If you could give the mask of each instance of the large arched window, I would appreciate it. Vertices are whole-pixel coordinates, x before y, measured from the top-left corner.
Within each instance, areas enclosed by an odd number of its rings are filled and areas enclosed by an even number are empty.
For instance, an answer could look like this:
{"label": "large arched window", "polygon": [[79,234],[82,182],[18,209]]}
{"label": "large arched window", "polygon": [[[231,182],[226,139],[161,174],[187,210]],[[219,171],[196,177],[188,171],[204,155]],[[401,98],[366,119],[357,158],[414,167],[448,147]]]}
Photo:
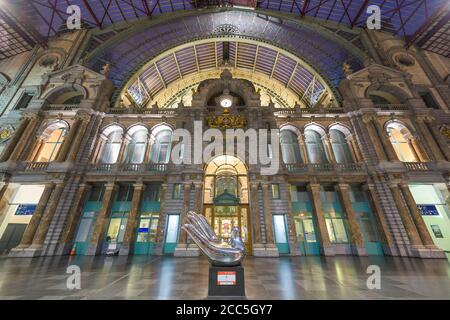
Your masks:
{"label": "large arched window", "polygon": [[296,134],[290,130],[284,129],[286,130],[281,130],[280,135],[280,139],[283,161],[287,164],[302,163],[303,161],[300,150],[299,145]]}
{"label": "large arched window", "polygon": [[123,129],[118,126],[112,126],[105,129],[103,133],[103,139],[105,139],[100,158],[100,163],[110,164],[117,163],[122,143]]}
{"label": "large arched window", "polygon": [[323,163],[327,162],[323,143],[320,135],[317,131],[310,129],[306,129],[304,135],[305,133],[305,141],[309,159],[311,163]]}
{"label": "large arched window", "polygon": [[331,144],[335,159],[337,163],[348,163],[352,162],[351,152],[346,140],[344,133],[339,130],[335,129],[331,129],[330,132]]}
{"label": "large arched window", "polygon": [[396,122],[390,122],[386,127],[391,143],[396,153],[399,160],[403,162],[417,162],[421,160],[419,160],[417,152],[411,142],[412,136],[410,132],[403,124]]}
{"label": "large arched window", "polygon": [[133,127],[128,130],[129,141],[127,145],[125,159],[125,163],[139,164],[143,162],[145,157],[145,154],[148,142],[148,131],[144,126],[138,125]]}
{"label": "large arched window", "polygon": [[172,134],[172,130],[167,126],[163,125],[155,128],[152,132],[153,138],[154,136],[154,141],[151,148],[151,154],[150,159],[152,163],[168,163],[170,157]]}
{"label": "large arched window", "polygon": [[47,126],[43,132],[32,154],[31,161],[36,162],[50,162],[55,160],[64,141],[64,138],[68,130],[68,126],[66,122],[62,121],[58,121]]}

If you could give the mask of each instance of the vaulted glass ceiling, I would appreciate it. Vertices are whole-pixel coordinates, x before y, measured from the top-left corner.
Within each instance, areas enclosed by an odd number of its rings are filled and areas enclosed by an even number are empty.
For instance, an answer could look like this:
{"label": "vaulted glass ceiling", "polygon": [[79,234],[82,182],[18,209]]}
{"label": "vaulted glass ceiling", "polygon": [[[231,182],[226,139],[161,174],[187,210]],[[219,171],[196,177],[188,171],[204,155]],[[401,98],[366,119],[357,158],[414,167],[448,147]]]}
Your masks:
{"label": "vaulted glass ceiling", "polygon": [[[262,93],[268,95],[278,107],[292,107],[296,104],[306,107],[313,107],[318,100],[332,97],[332,92],[323,79],[315,72],[313,68],[293,55],[279,48],[260,42],[248,40],[222,37],[221,38],[201,40],[182,45],[160,55],[141,68],[126,85],[126,91],[137,106],[141,107],[156,104],[160,107],[167,107],[176,106],[176,102],[170,105],[173,96],[177,96],[182,91],[186,92],[186,87],[190,88],[209,77],[218,78],[221,71],[225,68],[229,69],[235,77],[242,78],[252,81]],[[202,74],[196,77],[188,77],[197,74]]]}

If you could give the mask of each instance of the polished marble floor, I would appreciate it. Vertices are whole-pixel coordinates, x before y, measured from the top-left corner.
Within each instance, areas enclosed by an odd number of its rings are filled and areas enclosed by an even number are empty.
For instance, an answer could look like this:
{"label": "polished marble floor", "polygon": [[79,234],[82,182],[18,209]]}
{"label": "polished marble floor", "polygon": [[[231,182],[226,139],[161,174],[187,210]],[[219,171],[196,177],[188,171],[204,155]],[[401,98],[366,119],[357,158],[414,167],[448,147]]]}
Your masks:
{"label": "polished marble floor", "polygon": [[[55,257],[29,259],[17,258],[0,258],[0,299],[204,299],[207,295],[208,262],[202,257],[197,258],[151,257],[135,256],[137,257]],[[427,260],[379,257],[360,258],[356,257],[312,257],[254,258],[250,257],[245,260],[246,291],[248,299],[450,299],[450,263],[446,260]],[[381,289],[369,290],[366,285],[367,277],[366,270],[369,265],[379,265],[381,272]],[[68,290],[66,284],[68,276],[65,269],[70,265],[78,265],[81,271],[81,289]]]}

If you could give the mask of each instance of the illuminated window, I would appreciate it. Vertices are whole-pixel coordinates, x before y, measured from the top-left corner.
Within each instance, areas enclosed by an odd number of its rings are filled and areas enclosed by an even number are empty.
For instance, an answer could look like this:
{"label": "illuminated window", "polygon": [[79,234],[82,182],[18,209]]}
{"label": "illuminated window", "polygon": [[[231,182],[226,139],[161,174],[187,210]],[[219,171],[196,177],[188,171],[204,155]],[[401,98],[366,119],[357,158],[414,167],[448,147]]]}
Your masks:
{"label": "illuminated window", "polygon": [[346,140],[344,133],[338,130],[332,129],[330,131],[331,144],[334,155],[337,163],[348,163],[352,162],[352,160],[349,147]]}
{"label": "illuminated window", "polygon": [[182,184],[178,183],[175,183],[173,186],[172,200],[173,199],[181,199],[182,197]]}
{"label": "illuminated window", "polygon": [[386,128],[392,145],[396,153],[399,160],[405,162],[415,162],[419,161],[417,154],[415,150],[410,141],[411,134],[407,128],[403,125],[399,123],[394,122],[389,124]]}
{"label": "illuminated window", "polygon": [[101,163],[112,164],[117,162],[122,142],[122,128],[118,127],[112,127],[105,129],[103,135],[106,136],[100,159]]}
{"label": "illuminated window", "polygon": [[301,163],[303,162],[297,138],[297,135],[293,132],[289,130],[281,130],[280,135],[280,141],[282,153],[283,160],[285,164]]}
{"label": "illuminated window", "polygon": [[168,163],[170,156],[171,147],[172,131],[166,126],[162,126],[157,128],[156,132],[151,132],[154,136],[154,140],[153,144],[151,148],[151,154],[150,159],[152,163]]}
{"label": "illuminated window", "polygon": [[272,198],[275,199],[280,199],[280,193],[279,184],[271,184]]}
{"label": "illuminated window", "polygon": [[45,129],[33,153],[34,155],[31,160],[35,162],[50,162],[55,160],[64,141],[64,139],[67,129],[66,123],[62,122],[59,122],[52,124]]}
{"label": "illuminated window", "polygon": [[127,146],[125,159],[125,163],[131,163],[138,164],[143,162],[145,157],[145,153],[147,145],[147,128],[140,126],[132,131],[135,131],[131,133],[131,138]]}
{"label": "illuminated window", "polygon": [[305,130],[305,141],[309,159],[312,163],[323,163],[327,162],[324,148],[321,137],[319,133],[313,130],[309,129]]}

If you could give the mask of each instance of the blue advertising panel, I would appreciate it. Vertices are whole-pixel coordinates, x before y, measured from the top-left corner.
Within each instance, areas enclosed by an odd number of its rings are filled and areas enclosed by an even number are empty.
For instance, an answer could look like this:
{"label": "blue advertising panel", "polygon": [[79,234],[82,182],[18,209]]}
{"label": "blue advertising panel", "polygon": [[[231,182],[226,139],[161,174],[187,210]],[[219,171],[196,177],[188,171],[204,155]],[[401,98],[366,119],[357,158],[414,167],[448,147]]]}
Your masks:
{"label": "blue advertising panel", "polygon": [[418,208],[422,215],[427,216],[439,216],[439,211],[438,213],[437,209],[435,205],[417,205]]}
{"label": "blue advertising panel", "polygon": [[33,214],[36,209],[37,205],[35,204],[22,204],[18,205],[15,215],[33,215]]}

